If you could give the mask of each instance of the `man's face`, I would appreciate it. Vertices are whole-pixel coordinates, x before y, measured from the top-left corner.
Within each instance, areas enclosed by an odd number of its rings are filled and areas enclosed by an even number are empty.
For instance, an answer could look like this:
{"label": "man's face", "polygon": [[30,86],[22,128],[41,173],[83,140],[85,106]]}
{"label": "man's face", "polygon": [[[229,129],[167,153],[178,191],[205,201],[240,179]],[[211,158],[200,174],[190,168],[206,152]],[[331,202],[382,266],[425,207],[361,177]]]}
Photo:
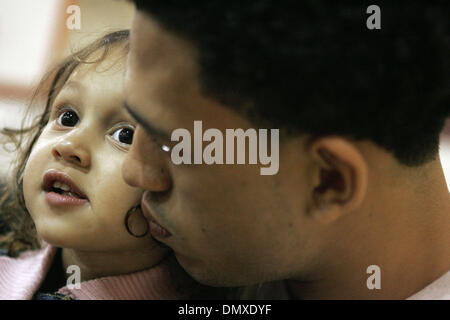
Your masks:
{"label": "man's face", "polygon": [[289,143],[280,145],[280,169],[276,175],[260,175],[260,165],[240,164],[206,165],[172,164],[170,149],[175,143],[170,141],[171,132],[178,128],[185,128],[193,134],[194,120],[202,120],[203,130],[215,127],[225,134],[225,129],[246,128],[255,127],[246,118],[201,93],[198,77],[198,68],[195,48],[188,42],[164,30],[150,16],[137,12],[131,31],[131,51],[129,55],[125,82],[126,100],[130,112],[139,122],[130,151],[123,166],[124,179],[132,186],[138,186],[146,190],[142,200],[153,219],[170,232],[170,237],[155,237],[173,249],[179,262],[194,278],[203,283],[215,285],[242,285],[293,276],[300,264],[306,264],[313,249],[309,241],[314,231],[303,216],[307,186],[302,182],[308,173],[305,161],[301,155],[302,146]]}

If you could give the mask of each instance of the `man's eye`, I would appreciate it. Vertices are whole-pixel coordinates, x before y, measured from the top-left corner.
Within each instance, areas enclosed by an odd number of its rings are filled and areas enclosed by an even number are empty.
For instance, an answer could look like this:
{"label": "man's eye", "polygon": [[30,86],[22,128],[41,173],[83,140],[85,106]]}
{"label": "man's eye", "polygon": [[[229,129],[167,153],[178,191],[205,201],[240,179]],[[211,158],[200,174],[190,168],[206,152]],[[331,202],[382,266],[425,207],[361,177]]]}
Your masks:
{"label": "man's eye", "polygon": [[121,143],[127,144],[131,144],[133,139],[134,131],[133,129],[127,128],[121,128],[117,130],[112,134],[112,138],[117,141]]}
{"label": "man's eye", "polygon": [[79,121],[79,118],[77,114],[73,111],[63,111],[59,116],[57,120],[57,123],[62,126],[73,127],[77,125]]}

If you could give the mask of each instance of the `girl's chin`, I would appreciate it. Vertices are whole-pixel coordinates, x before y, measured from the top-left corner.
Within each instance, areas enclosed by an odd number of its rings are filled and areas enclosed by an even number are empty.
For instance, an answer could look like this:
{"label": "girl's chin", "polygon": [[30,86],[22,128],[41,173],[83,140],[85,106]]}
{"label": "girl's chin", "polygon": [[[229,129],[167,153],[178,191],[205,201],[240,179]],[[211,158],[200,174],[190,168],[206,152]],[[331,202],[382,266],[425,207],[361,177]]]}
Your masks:
{"label": "girl's chin", "polygon": [[[169,251],[169,249],[161,246],[150,239],[138,239],[127,239],[130,241],[125,241],[122,239],[116,243],[111,241],[115,236],[104,236],[102,233],[96,232],[96,234],[91,236],[84,234],[76,234],[61,230],[38,230],[39,238],[43,240],[46,243],[55,247],[84,251],[109,252],[114,252],[118,253],[123,252],[139,252],[147,254],[152,254],[159,255],[164,254]],[[94,237],[102,234],[102,238],[100,239]],[[107,241],[105,244],[105,238]]]}
{"label": "girl's chin", "polygon": [[60,248],[66,248],[70,247],[70,241],[68,241],[67,236],[64,235],[59,232],[53,232],[47,231],[41,232],[38,230],[39,237],[47,244]]}
{"label": "girl's chin", "polygon": [[38,224],[36,228],[40,239],[41,239],[46,243],[55,247],[62,248],[84,248],[88,249],[91,248],[95,248],[96,243],[92,241],[92,237],[89,237],[85,234],[79,234],[73,230],[68,230],[60,227],[58,228],[51,228],[47,227],[39,228]]}

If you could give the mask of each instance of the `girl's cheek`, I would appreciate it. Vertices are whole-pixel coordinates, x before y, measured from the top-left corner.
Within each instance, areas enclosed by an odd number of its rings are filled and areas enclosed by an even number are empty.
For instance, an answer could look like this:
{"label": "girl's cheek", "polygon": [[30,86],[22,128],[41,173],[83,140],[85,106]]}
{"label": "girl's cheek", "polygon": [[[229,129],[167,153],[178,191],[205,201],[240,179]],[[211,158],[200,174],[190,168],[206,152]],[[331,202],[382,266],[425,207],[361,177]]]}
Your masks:
{"label": "girl's cheek", "polygon": [[38,140],[33,147],[30,154],[25,167],[26,172],[29,168],[34,167],[38,167],[39,163],[43,164],[45,151],[45,144],[42,143],[42,140]]}
{"label": "girl's cheek", "polygon": [[[124,157],[120,157],[117,161],[112,161],[108,163],[101,164],[104,166],[101,171],[102,178],[105,179],[106,177],[104,188],[104,196],[114,202],[120,199],[119,203],[120,202],[129,203],[131,207],[139,202],[143,193],[141,189],[129,186],[124,180],[122,174],[121,170]],[[111,160],[115,155],[110,155],[109,159]]]}
{"label": "girl's cheek", "polygon": [[25,166],[23,180],[23,194],[26,206],[32,217],[33,217],[34,208],[33,205],[34,196],[38,193],[39,181],[39,173],[38,160],[36,157],[37,154],[34,147],[32,151],[29,156],[29,157]]}
{"label": "girl's cheek", "polygon": [[40,188],[42,181],[41,181],[45,167],[49,165],[51,161],[51,142],[45,139],[42,135],[36,142],[32,149],[25,165],[24,172],[23,180],[24,186],[24,196],[28,197],[32,189]]}

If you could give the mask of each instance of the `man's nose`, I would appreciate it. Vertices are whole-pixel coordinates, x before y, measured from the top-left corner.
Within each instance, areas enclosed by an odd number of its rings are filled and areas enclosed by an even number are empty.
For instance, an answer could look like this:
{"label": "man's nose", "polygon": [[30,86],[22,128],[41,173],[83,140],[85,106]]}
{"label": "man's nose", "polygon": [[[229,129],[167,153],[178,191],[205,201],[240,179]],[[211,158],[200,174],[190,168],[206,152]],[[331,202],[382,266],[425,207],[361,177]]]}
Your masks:
{"label": "man's nose", "polygon": [[131,186],[141,188],[153,192],[164,192],[169,190],[171,186],[171,181],[167,169],[166,164],[159,150],[155,147],[154,143],[140,127],[138,127],[134,134],[132,145],[126,157],[122,167],[122,174],[125,182]]}
{"label": "man's nose", "polygon": [[63,160],[67,162],[78,166],[84,168],[90,167],[91,163],[91,155],[85,143],[81,142],[82,137],[76,136],[70,136],[62,139],[55,144],[52,150],[53,157],[58,160]]}

